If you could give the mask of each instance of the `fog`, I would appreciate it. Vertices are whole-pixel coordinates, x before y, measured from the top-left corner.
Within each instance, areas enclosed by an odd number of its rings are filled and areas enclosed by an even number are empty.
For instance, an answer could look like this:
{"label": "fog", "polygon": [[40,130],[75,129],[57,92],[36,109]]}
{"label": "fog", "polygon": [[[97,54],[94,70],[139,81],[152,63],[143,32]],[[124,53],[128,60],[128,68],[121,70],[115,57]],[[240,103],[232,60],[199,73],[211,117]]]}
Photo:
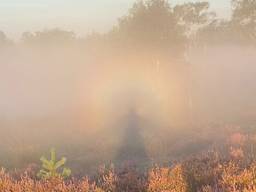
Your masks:
{"label": "fog", "polygon": [[190,56],[191,60],[191,65],[190,69],[191,73],[191,95],[192,99],[191,106],[195,110],[197,114],[194,118],[200,118],[196,121],[203,120],[213,121],[236,122],[246,121],[250,120],[253,121],[255,110],[254,100],[255,96],[255,84],[253,80],[256,69],[254,64],[256,60],[255,48],[251,47],[225,45],[218,47],[212,47],[202,50],[193,50]]}
{"label": "fog", "polygon": [[[132,162],[143,168],[156,163],[167,163],[171,161],[197,152],[215,144],[232,130],[240,129],[245,130],[255,126],[256,108],[256,85],[254,80],[256,73],[256,49],[254,44],[245,40],[240,41],[226,40],[219,39],[217,43],[207,42],[202,39],[196,39],[196,44],[190,36],[181,35],[179,24],[170,23],[166,21],[173,31],[163,39],[160,35],[166,28],[165,17],[157,12],[149,12],[150,17],[155,18],[155,21],[141,19],[139,15],[131,11],[132,16],[123,19],[118,28],[105,34],[92,34],[80,39],[74,33],[56,29],[39,32],[24,33],[23,38],[18,42],[13,42],[4,36],[0,52],[0,152],[4,158],[0,158],[0,164],[10,168],[16,167],[23,168],[30,163],[37,163],[41,154],[45,152],[51,147],[55,147],[61,155],[67,156],[70,165],[77,175],[83,170],[92,171],[102,164],[114,163],[118,166],[127,161]],[[227,34],[237,40],[231,29]],[[197,36],[202,37],[204,30],[199,30]],[[207,40],[213,38],[211,32],[208,36]],[[153,30],[156,23],[159,30]],[[160,11],[165,12],[160,5]],[[214,37],[220,37],[217,32]]]}

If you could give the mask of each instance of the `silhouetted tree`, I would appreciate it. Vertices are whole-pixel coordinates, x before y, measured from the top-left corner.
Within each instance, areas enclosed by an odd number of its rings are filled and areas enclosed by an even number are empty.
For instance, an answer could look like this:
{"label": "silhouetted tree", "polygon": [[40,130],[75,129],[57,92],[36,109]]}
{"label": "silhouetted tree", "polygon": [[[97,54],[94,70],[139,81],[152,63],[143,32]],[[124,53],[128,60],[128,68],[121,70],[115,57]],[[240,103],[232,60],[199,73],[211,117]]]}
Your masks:
{"label": "silhouetted tree", "polygon": [[193,42],[194,42],[193,46],[195,45],[197,46],[219,44],[223,44],[232,42],[234,39],[232,29],[230,25],[230,21],[225,20],[221,19],[215,19],[208,24],[201,28],[197,31]]}
{"label": "silhouetted tree", "polygon": [[236,31],[238,36],[248,40],[251,41],[253,40],[254,42],[256,39],[256,1],[254,0],[234,0],[232,1],[233,9],[231,23],[232,26],[234,31]]}
{"label": "silhouetted tree", "polygon": [[180,26],[177,19],[174,14],[173,9],[169,4],[167,0],[149,0],[145,1],[137,1],[130,10],[127,16],[122,17],[119,21],[118,25],[114,29],[111,34],[114,39],[122,42],[122,44],[131,45],[134,49],[142,51],[148,50],[152,50],[156,55],[158,52],[162,54],[166,52],[169,54],[173,53],[173,55],[183,51],[186,38],[185,33],[182,26]]}
{"label": "silhouetted tree", "polygon": [[231,17],[230,19],[215,19],[208,24],[199,30],[196,36],[198,42],[205,43],[219,43],[217,44],[223,43],[242,44],[240,43],[246,44],[250,43],[251,44],[255,44],[256,36],[256,0],[232,0],[232,8],[233,6]]}
{"label": "silhouetted tree", "polygon": [[0,31],[0,47],[3,47],[7,45],[11,44],[11,42],[7,37],[4,32]]}
{"label": "silhouetted tree", "polygon": [[167,0],[140,0],[135,3],[126,16],[125,16],[120,19],[118,24],[111,33],[111,39],[127,46],[130,46],[137,51],[149,51],[150,55],[160,61],[160,57],[168,55],[170,57],[182,58],[191,34],[199,28],[209,23],[214,18],[215,14],[209,11],[209,3],[207,2],[187,3],[175,6],[171,6]]}
{"label": "silhouetted tree", "polygon": [[210,12],[209,9],[210,5],[209,2],[188,2],[190,3],[185,3],[180,5],[176,5],[174,8],[174,14],[176,17],[180,25],[184,26],[185,29],[188,36],[190,36],[193,32],[198,30],[198,28],[200,28],[212,22],[214,19],[216,15],[214,12]]}
{"label": "silhouetted tree", "polygon": [[43,44],[55,44],[68,43],[73,42],[76,38],[75,33],[70,31],[67,31],[59,29],[54,29],[50,30],[40,31],[34,33],[28,32],[23,33],[22,38],[23,42],[27,43],[31,43],[38,44],[36,43]]}

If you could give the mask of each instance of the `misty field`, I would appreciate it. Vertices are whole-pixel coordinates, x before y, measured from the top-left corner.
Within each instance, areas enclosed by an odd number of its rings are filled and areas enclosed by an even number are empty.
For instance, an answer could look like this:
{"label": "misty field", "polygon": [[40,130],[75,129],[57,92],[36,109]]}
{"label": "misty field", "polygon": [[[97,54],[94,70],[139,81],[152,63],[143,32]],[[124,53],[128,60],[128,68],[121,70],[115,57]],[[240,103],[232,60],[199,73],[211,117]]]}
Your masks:
{"label": "misty field", "polygon": [[[231,135],[223,142],[221,147],[215,147],[215,148],[179,161],[173,162],[172,164],[160,167],[155,165],[142,172],[135,166],[130,164],[126,164],[121,168],[116,169],[113,165],[99,167],[95,175],[89,177],[85,175],[81,177],[74,178],[69,175],[50,175],[46,178],[41,178],[36,175],[38,168],[32,165],[23,171],[25,172],[14,171],[9,173],[3,169],[0,173],[0,191],[34,191],[38,192],[43,191],[61,191],[108,192],[130,191],[133,192],[155,192],[159,191],[180,192],[195,191],[204,192],[221,191],[219,192],[232,191],[250,191],[252,192],[256,190],[255,176],[255,168],[256,142],[255,135],[246,135],[238,132]],[[56,160],[51,159],[52,163]],[[51,157],[55,159],[55,155]],[[46,168],[45,164],[42,168]],[[43,163],[45,161],[41,159]]]}
{"label": "misty field", "polygon": [[[91,29],[83,36],[83,30],[89,23],[80,23],[86,14],[88,18],[92,17],[88,12],[81,15],[80,1],[68,6],[66,1],[52,3],[45,1],[46,5],[19,4],[13,0],[12,4],[0,3],[0,103],[0,192],[256,192],[256,4],[256,0],[229,0],[229,8],[226,1],[200,1],[136,0],[126,13],[109,26],[109,30],[97,32]],[[41,24],[38,14],[42,14],[49,24],[57,20],[60,24],[60,28],[41,28],[36,31],[32,28]],[[95,24],[105,27],[107,20],[106,13],[98,11],[109,6],[98,2],[96,10],[92,10],[106,20]],[[20,28],[29,27],[20,37],[13,36],[16,32],[4,33],[1,28]],[[28,19],[31,23],[10,23],[7,16],[9,12],[19,21]],[[47,10],[55,6],[56,12],[51,20]],[[77,26],[76,31],[66,30],[72,25]],[[120,2],[119,6],[120,12],[124,2]],[[76,14],[71,14],[71,8]],[[114,0],[107,0],[110,4]],[[89,6],[89,2],[82,2]]]}

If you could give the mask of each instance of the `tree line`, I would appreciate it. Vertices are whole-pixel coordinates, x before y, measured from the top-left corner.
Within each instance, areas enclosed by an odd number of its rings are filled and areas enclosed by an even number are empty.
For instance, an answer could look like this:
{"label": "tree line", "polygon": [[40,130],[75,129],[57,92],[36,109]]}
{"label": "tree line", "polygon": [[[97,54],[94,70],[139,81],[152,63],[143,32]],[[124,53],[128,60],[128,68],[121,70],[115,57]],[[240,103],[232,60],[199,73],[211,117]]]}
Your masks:
{"label": "tree line", "polygon": [[[113,26],[111,30],[105,33],[92,33],[83,38],[78,38],[74,32],[66,31],[59,29],[55,29],[33,32],[26,32],[22,34],[21,42],[27,44],[37,44],[39,43],[48,44],[64,42],[67,43],[78,43],[83,42],[88,45],[105,45],[113,47],[132,48],[137,51],[150,51],[157,55],[158,54],[172,53],[172,55],[182,55],[188,46],[195,45],[202,45],[216,43],[255,44],[256,38],[256,0],[231,0],[232,9],[230,18],[219,18],[215,12],[211,11],[209,2],[190,2],[182,4],[174,5],[167,0],[138,0],[133,5],[125,16],[119,18],[117,25]],[[0,31],[0,47],[15,44],[8,38],[4,32]]]}

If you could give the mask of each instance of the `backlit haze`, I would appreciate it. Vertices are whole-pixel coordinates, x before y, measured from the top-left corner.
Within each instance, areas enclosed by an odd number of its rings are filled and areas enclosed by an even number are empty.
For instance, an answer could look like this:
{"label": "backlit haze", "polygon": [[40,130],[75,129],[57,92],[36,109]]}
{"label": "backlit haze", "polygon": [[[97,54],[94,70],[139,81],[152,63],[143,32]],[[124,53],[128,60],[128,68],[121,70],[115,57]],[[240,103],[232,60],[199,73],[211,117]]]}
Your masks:
{"label": "backlit haze", "polygon": [[[9,168],[22,168],[32,163],[38,162],[40,156],[54,146],[59,154],[66,157],[74,174],[79,174],[83,171],[94,172],[100,165],[114,163],[117,167],[128,161],[132,161],[140,168],[147,168],[155,164],[169,163],[225,143],[225,139],[232,131],[241,130],[246,133],[255,128],[256,110],[256,49],[255,1],[233,1],[225,0],[212,0],[208,2],[194,1],[186,1],[146,0],[142,1],[124,0],[0,0],[0,165]],[[254,7],[246,5],[250,2]]]}
{"label": "backlit haze", "polygon": [[[0,29],[6,32],[11,37],[17,40],[24,31],[35,31],[59,27],[60,28],[73,31],[82,36],[94,31],[104,32],[110,29],[113,25],[117,23],[117,18],[125,14],[135,1],[133,0],[60,0],[1,0],[0,5]],[[230,17],[230,0],[210,0],[212,10],[216,11],[220,17]],[[188,2],[188,0],[172,0],[171,4],[178,4]],[[199,2],[201,1],[193,0],[193,2]]]}

